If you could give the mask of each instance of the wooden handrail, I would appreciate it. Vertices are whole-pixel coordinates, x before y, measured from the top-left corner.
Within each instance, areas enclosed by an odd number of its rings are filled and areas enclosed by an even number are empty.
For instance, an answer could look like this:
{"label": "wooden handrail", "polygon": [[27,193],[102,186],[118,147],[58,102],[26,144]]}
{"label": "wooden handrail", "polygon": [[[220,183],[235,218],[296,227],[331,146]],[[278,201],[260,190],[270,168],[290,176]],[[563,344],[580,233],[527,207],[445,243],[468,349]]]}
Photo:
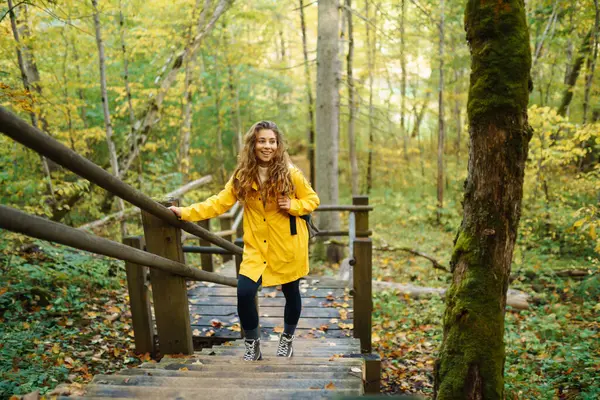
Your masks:
{"label": "wooden handrail", "polygon": [[[347,231],[335,231],[325,230],[321,230],[315,235],[318,236],[349,236],[351,232]],[[372,236],[372,232],[373,231],[370,230],[366,231],[358,231],[356,232],[356,236],[363,237]]]}
{"label": "wooden handrail", "polygon": [[177,227],[207,240],[214,244],[229,250],[236,254],[242,254],[242,249],[234,244],[192,223],[179,220],[171,211],[80,155],[8,111],[5,107],[0,106],[0,130],[14,140],[54,161],[58,164],[85,178],[119,197],[161,219],[173,226]]}
{"label": "wooden handrail", "polygon": [[5,229],[41,239],[51,241],[79,249],[146,266],[179,275],[188,279],[222,284],[233,287],[237,286],[237,279],[214,273],[203,271],[169,259],[165,258],[116,242],[96,236],[87,232],[39,217],[31,215],[7,206],[0,205],[0,228]]}
{"label": "wooden handrail", "polygon": [[315,212],[338,211],[347,211],[356,212],[373,211],[373,206],[351,205],[320,205],[315,211]]}

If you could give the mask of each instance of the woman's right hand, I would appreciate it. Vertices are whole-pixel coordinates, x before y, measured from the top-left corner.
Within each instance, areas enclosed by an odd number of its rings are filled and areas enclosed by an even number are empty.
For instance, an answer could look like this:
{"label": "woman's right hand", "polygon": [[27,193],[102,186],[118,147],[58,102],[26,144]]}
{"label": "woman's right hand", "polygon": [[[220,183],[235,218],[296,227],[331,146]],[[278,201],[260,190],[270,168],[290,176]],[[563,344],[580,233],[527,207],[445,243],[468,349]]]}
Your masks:
{"label": "woman's right hand", "polygon": [[181,218],[181,207],[171,206],[167,208],[172,211],[178,218]]}

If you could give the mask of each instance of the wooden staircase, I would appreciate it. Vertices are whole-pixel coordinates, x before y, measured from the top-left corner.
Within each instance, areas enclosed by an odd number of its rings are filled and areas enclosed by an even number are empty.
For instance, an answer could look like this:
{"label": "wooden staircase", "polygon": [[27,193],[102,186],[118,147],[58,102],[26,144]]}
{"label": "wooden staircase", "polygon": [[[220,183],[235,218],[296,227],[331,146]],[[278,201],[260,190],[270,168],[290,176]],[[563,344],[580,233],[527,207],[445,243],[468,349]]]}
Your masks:
{"label": "wooden staircase", "polygon": [[294,356],[290,358],[275,357],[278,340],[261,340],[262,361],[244,362],[242,358],[244,347],[243,340],[232,341],[220,346],[204,349],[189,356],[166,356],[159,362],[147,362],[135,368],[125,369],[114,375],[99,375],[76,396],[60,396],[59,399],[137,398],[142,399],[197,399],[227,396],[233,400],[252,399],[320,399],[354,397],[364,394],[363,383],[366,373],[366,362],[360,354],[360,343],[358,339],[348,338],[294,339]]}

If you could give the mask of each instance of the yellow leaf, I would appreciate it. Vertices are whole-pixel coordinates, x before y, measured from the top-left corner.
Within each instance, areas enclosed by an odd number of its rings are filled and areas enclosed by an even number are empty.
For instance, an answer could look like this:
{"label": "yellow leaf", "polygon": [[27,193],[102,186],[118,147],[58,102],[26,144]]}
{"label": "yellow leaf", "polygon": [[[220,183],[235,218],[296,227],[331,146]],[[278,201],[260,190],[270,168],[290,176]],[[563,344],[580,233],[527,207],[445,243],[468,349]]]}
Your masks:
{"label": "yellow leaf", "polygon": [[55,343],[53,347],[52,346],[52,351],[54,354],[58,354],[60,351],[60,345],[59,347],[58,343]]}
{"label": "yellow leaf", "polygon": [[335,390],[336,388],[335,384],[332,382],[331,382],[326,385],[325,384],[325,389],[330,390]]}
{"label": "yellow leaf", "polygon": [[182,371],[188,371],[190,370],[186,367],[183,367],[178,370]]}
{"label": "yellow leaf", "polygon": [[282,333],[283,331],[283,327],[279,326],[277,326],[272,330],[276,333]]}
{"label": "yellow leaf", "polygon": [[577,228],[583,225],[584,222],[586,222],[586,218],[582,218],[584,219],[581,219],[577,221],[572,225],[576,228]]}
{"label": "yellow leaf", "polygon": [[592,224],[591,226],[590,224],[590,235],[593,240],[596,240],[597,238],[596,230],[596,226]]}

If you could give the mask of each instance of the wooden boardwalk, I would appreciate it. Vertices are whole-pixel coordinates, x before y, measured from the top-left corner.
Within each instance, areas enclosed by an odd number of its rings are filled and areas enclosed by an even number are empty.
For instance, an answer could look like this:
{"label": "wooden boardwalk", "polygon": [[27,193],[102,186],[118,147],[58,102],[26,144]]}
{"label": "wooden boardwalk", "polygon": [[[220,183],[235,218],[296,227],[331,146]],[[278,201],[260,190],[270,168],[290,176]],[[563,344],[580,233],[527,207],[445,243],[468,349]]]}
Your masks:
{"label": "wooden boardwalk", "polygon": [[[353,337],[353,300],[345,283],[329,278],[309,276],[301,281],[300,286],[302,298],[302,314],[296,332],[297,338],[336,338]],[[234,339],[241,338],[239,317],[237,311],[236,288],[204,282],[190,282],[188,289],[188,297],[190,306],[190,319],[192,326],[195,348],[199,348],[208,343],[219,343]],[[280,287],[268,287],[258,292],[259,316],[262,339],[277,337],[283,329],[283,318],[285,299]],[[219,273],[231,276],[235,275],[233,263],[226,263]]]}
{"label": "wooden boardwalk", "polygon": [[366,375],[366,362],[360,355],[360,344],[358,339],[346,338],[337,339],[323,338],[319,339],[297,339],[294,343],[295,350],[292,358],[276,357],[277,340],[264,340],[261,344],[263,360],[255,362],[244,362],[241,358],[243,351],[243,340],[232,341],[220,346],[205,349],[190,356],[166,356],[159,362],[147,362],[135,368],[125,369],[114,375],[97,375],[90,384],[81,389],[74,390],[67,385],[61,385],[54,393],[65,393],[57,399],[96,399],[103,398],[122,399],[129,398],[152,399],[200,399],[227,396],[235,400],[256,399],[323,399],[359,396],[364,393],[363,382]]}

